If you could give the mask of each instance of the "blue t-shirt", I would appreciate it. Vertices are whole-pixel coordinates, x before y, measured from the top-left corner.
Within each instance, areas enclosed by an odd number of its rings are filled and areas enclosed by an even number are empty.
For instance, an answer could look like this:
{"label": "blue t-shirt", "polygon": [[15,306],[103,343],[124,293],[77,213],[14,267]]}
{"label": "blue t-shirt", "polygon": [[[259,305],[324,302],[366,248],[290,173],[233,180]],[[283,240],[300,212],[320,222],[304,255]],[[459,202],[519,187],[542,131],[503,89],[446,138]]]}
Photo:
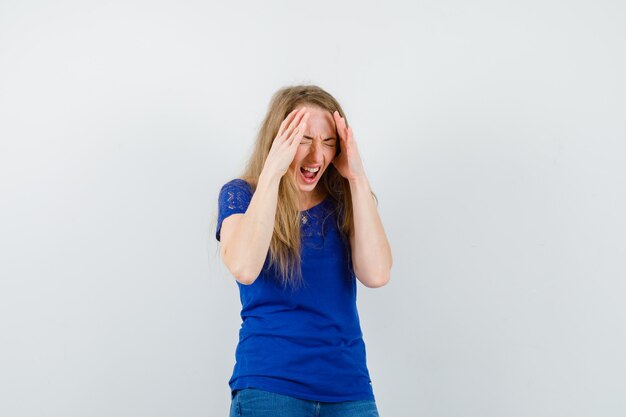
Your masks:
{"label": "blue t-shirt", "polygon": [[[356,280],[350,260],[348,243],[342,239],[337,223],[336,205],[329,196],[324,201],[301,213],[301,264],[304,286],[294,291],[289,287],[284,288],[272,274],[277,274],[273,266],[269,268],[269,252],[259,277],[250,285],[238,284],[242,306],[241,315],[242,321],[236,353],[236,363],[229,383],[232,396],[235,390],[252,387],[307,400],[330,402],[375,399],[366,362],[366,352],[356,305]],[[225,184],[220,191],[216,238],[219,242],[222,221],[231,214],[245,213],[254,192],[249,184],[241,179],[234,179]]]}

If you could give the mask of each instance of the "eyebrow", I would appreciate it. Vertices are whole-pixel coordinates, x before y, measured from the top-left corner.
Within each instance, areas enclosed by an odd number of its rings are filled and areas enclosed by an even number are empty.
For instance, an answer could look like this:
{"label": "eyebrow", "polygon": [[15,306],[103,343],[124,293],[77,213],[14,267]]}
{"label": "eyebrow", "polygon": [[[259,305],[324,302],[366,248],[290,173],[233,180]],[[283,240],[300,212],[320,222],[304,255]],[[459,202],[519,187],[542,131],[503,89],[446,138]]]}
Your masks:
{"label": "eyebrow", "polygon": [[[325,139],[324,140],[324,141],[331,140],[336,140],[336,137],[329,137]],[[303,139],[304,138],[308,139],[313,140],[313,138],[309,136],[303,135]]]}

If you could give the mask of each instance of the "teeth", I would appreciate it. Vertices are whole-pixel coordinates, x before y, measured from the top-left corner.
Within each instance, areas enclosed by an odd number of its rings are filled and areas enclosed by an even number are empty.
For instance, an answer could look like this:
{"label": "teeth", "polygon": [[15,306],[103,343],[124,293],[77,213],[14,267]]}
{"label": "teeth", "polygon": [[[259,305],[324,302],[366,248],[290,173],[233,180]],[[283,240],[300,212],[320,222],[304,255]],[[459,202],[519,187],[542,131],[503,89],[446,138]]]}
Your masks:
{"label": "teeth", "polygon": [[319,171],[319,167],[315,168],[310,168],[304,167],[302,168],[310,172],[314,172],[312,173]]}

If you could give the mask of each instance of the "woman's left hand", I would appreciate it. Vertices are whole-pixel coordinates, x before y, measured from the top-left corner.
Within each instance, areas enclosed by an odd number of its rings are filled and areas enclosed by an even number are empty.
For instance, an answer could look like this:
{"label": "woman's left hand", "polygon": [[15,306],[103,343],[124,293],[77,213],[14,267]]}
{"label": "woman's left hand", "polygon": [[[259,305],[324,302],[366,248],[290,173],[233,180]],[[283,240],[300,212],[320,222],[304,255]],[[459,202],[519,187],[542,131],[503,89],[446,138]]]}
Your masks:
{"label": "woman's left hand", "polygon": [[359,179],[365,176],[362,161],[360,157],[351,127],[347,127],[344,119],[340,116],[338,111],[335,111],[333,115],[340,139],[341,153],[333,159],[332,163],[340,174],[342,176],[350,181]]}

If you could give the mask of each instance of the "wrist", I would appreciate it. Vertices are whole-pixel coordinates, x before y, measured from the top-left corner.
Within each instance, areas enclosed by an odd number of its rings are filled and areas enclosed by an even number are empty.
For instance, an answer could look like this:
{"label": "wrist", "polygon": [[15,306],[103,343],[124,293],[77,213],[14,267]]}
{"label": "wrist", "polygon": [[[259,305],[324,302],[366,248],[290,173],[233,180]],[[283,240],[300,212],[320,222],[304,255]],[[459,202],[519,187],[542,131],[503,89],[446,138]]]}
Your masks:
{"label": "wrist", "polygon": [[348,181],[350,185],[351,188],[358,187],[360,188],[363,187],[369,188],[369,184],[367,179],[368,178],[363,175],[358,177],[349,179]]}
{"label": "wrist", "polygon": [[279,184],[282,177],[281,175],[267,170],[268,169],[263,169],[260,175],[258,180],[259,184],[263,183],[264,185],[271,186],[269,187],[274,186],[278,187]]}

